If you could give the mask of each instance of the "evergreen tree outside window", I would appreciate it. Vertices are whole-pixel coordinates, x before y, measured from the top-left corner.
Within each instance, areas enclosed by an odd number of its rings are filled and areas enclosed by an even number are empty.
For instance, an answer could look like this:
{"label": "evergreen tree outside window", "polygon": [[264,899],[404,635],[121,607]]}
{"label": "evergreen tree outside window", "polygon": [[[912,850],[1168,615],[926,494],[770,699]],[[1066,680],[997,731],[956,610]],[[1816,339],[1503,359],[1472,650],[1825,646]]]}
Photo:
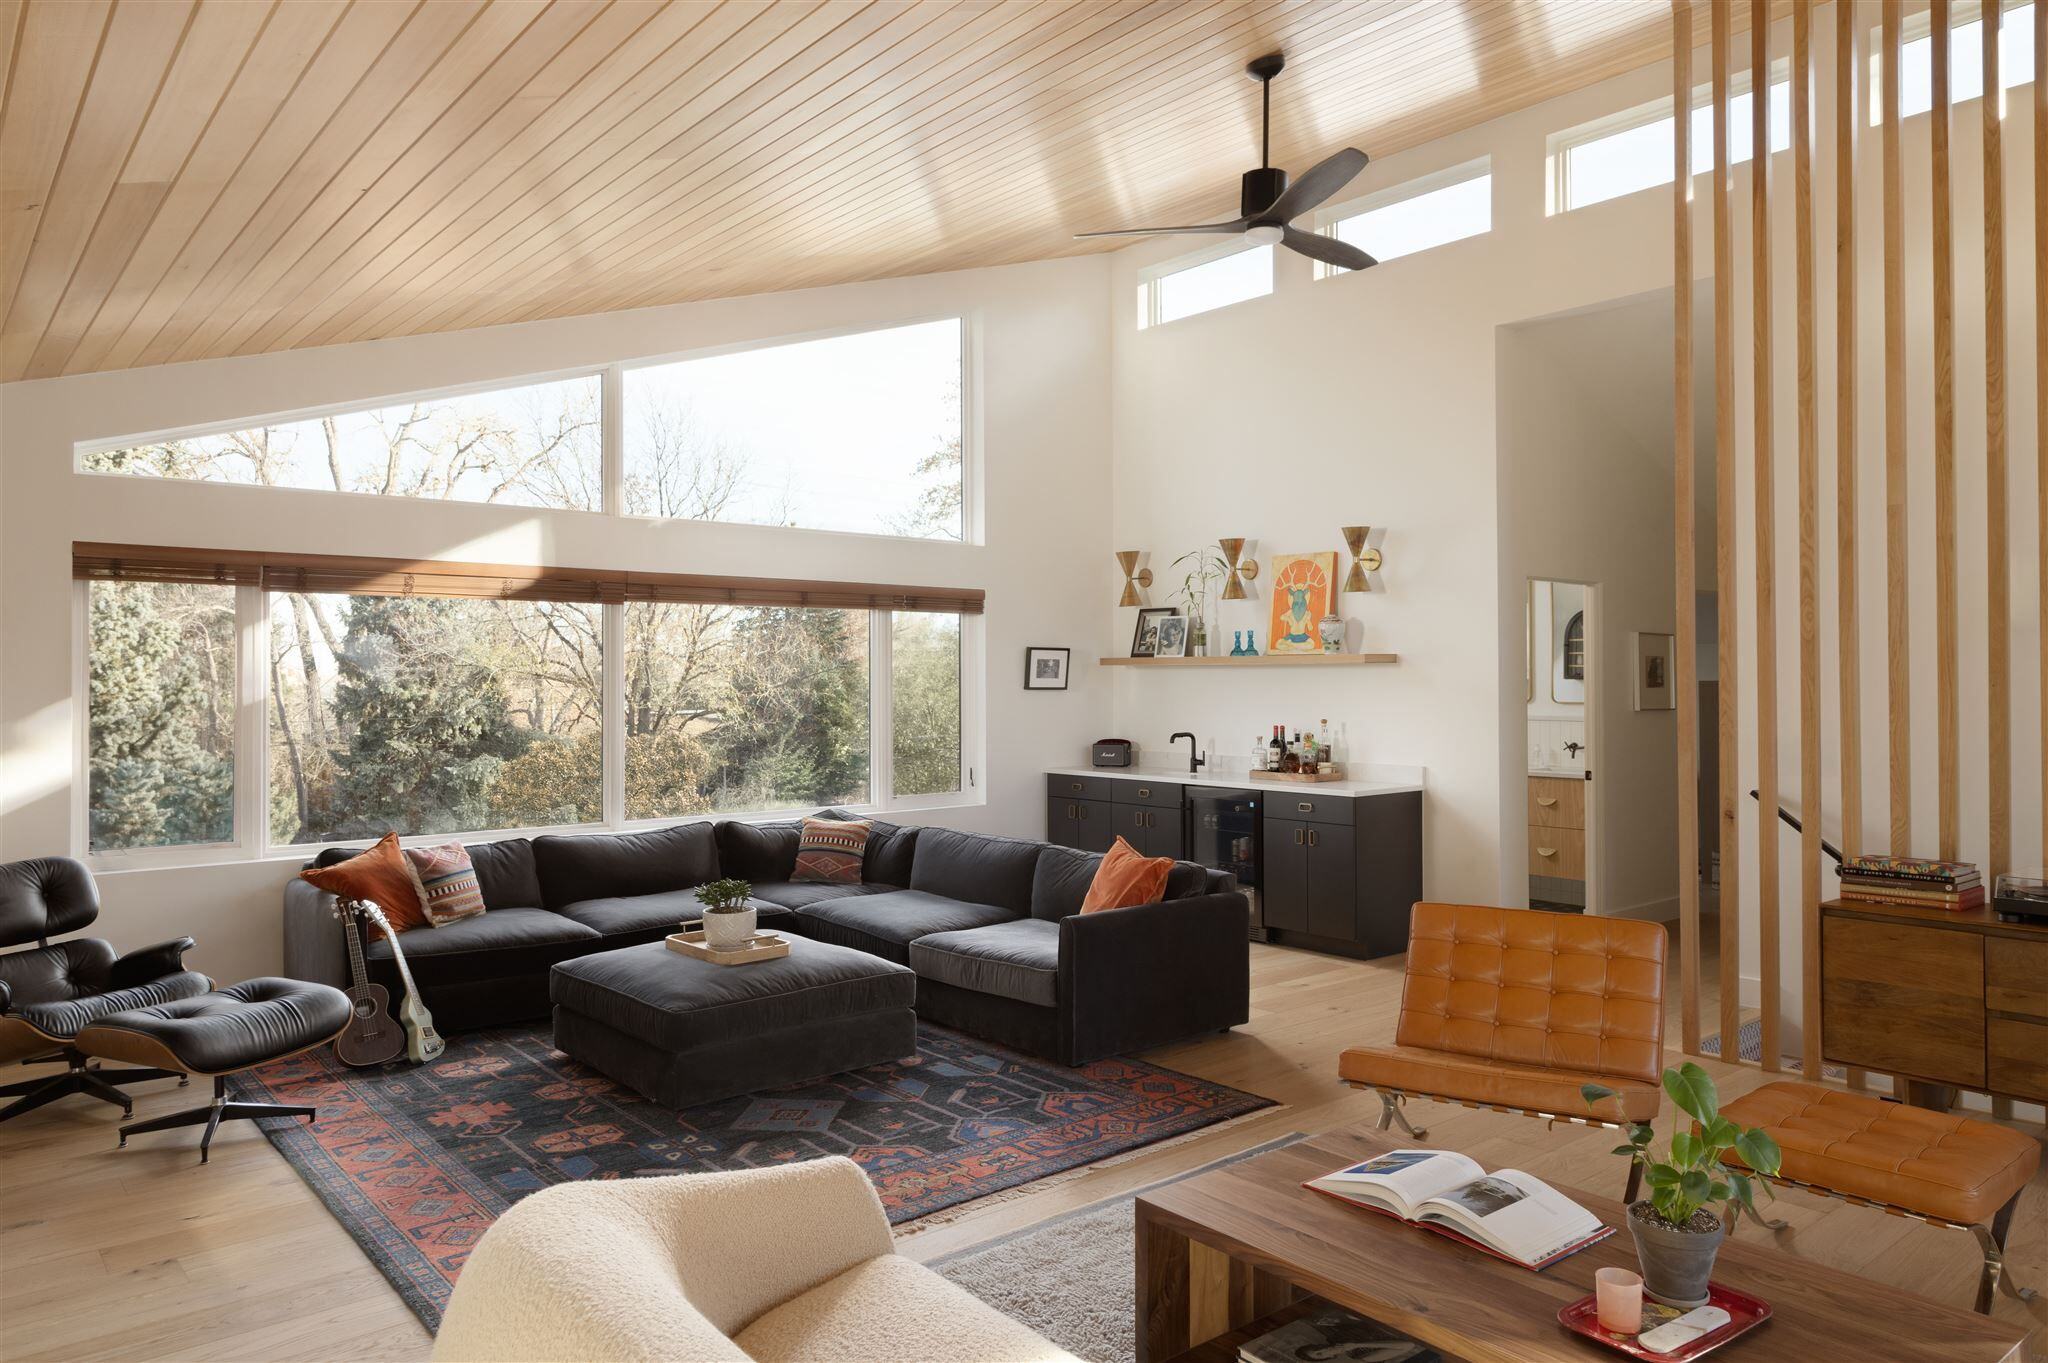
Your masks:
{"label": "evergreen tree outside window", "polygon": [[234,744],[236,705],[236,600],[233,586],[113,582],[96,582],[90,585],[88,605],[88,838],[92,851],[227,843],[234,840]]}

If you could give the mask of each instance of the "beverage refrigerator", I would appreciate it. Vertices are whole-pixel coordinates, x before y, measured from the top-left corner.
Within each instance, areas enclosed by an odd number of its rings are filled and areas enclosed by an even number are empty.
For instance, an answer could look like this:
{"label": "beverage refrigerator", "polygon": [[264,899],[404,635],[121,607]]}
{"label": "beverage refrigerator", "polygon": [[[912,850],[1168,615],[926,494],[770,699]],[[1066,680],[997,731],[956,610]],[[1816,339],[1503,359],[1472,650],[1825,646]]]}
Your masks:
{"label": "beverage refrigerator", "polygon": [[1252,904],[1251,939],[1266,941],[1260,894],[1263,856],[1263,793],[1255,790],[1237,790],[1189,786],[1185,791],[1188,860],[1233,874]]}

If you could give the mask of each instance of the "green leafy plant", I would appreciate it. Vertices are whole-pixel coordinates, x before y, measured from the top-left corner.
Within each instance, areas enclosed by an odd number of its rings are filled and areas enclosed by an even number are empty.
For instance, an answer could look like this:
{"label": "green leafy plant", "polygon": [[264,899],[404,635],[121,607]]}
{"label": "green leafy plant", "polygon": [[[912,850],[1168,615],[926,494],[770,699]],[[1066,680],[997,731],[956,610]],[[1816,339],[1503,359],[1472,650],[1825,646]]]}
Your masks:
{"label": "green leafy plant", "polygon": [[1199,635],[1206,637],[1206,610],[1212,582],[1220,582],[1230,571],[1221,556],[1212,550],[1198,549],[1183,554],[1175,560],[1173,566],[1178,569],[1187,564],[1178,596],[1186,605],[1190,619],[1191,643]]}
{"label": "green leafy plant", "polygon": [[[1761,1129],[1743,1128],[1720,1114],[1716,1085],[1704,1069],[1691,1061],[1664,1071],[1661,1084],[1676,1106],[1693,1119],[1692,1130],[1674,1130],[1667,1150],[1661,1156],[1649,1148],[1655,1135],[1650,1122],[1630,1123],[1628,1142],[1613,1149],[1643,1167],[1648,1199],[1657,1216],[1673,1227],[1684,1228],[1701,1208],[1735,1201],[1755,1212],[1755,1175],[1776,1176],[1781,1168],[1781,1151],[1773,1138]],[[1585,1084],[1580,1091],[1589,1108],[1617,1096],[1616,1091],[1597,1084]],[[1723,1154],[1735,1149],[1748,1171],[1731,1170],[1721,1163]]]}
{"label": "green leafy plant", "polygon": [[704,904],[708,913],[736,913],[746,910],[751,892],[751,883],[740,879],[729,878],[711,882],[698,888],[695,897]]}

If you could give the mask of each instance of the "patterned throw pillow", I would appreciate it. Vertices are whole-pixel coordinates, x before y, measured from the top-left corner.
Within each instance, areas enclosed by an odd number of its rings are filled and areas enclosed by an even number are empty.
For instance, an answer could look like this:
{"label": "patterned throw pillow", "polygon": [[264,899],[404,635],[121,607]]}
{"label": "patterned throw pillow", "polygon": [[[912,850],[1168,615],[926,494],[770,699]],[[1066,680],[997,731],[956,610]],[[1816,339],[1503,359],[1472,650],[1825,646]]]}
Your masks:
{"label": "patterned throw pillow", "polygon": [[300,878],[343,899],[373,902],[379,906],[395,931],[404,932],[430,925],[411,865],[395,833],[388,833],[372,847],[330,866],[303,870]]}
{"label": "patterned throw pillow", "polygon": [[857,884],[861,882],[865,851],[872,825],[866,820],[843,821],[808,817],[804,823],[791,881],[810,883]]}
{"label": "patterned throw pillow", "polygon": [[424,848],[404,849],[404,855],[428,922],[437,927],[485,913],[486,906],[481,895],[478,877],[466,847],[459,842]]}

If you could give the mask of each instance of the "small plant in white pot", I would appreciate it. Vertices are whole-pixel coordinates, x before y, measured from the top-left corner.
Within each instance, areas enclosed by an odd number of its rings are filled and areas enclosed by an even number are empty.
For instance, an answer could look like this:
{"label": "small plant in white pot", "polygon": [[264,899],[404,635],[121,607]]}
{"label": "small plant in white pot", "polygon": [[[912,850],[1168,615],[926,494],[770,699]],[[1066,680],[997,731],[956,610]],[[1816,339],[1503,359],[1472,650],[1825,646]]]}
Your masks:
{"label": "small plant in white pot", "polygon": [[[1776,1176],[1782,1157],[1775,1139],[1760,1129],[1742,1128],[1719,1113],[1717,1088],[1704,1069],[1690,1061],[1663,1073],[1662,1086],[1677,1107],[1693,1119],[1691,1129],[1675,1130],[1662,1156],[1649,1148],[1655,1132],[1646,1121],[1629,1124],[1629,1142],[1613,1150],[1642,1166],[1648,1195],[1630,1207],[1629,1228],[1636,1244],[1646,1293],[1660,1301],[1688,1309],[1707,1303],[1710,1277],[1727,1225],[1711,1208],[1722,1206],[1731,1218],[1736,1203],[1754,1213],[1755,1175]],[[1590,1108],[1616,1096],[1614,1090],[1587,1083],[1581,1093]],[[1721,1156],[1733,1148],[1747,1169],[1733,1171],[1721,1164]]]}
{"label": "small plant in white pot", "polygon": [[752,886],[745,880],[726,878],[706,884],[696,891],[696,897],[705,907],[702,925],[706,945],[715,950],[729,951],[743,948],[756,933],[756,909],[749,901]]}

